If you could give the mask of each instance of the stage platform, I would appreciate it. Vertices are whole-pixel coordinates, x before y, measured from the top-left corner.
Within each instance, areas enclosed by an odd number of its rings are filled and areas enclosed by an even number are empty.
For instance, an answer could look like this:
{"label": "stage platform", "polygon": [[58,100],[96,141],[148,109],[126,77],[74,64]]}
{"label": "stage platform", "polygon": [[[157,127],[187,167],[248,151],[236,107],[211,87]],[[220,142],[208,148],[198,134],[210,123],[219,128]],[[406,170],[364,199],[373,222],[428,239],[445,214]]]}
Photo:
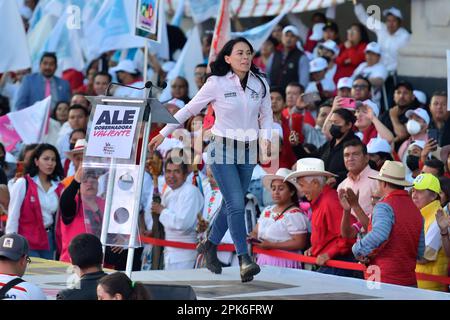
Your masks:
{"label": "stage platform", "polygon": [[[378,300],[382,299],[395,300],[450,300],[450,294],[393,285],[381,284],[379,288],[373,288],[364,280],[325,275],[310,271],[271,267],[263,266],[261,273],[257,275],[253,281],[246,283],[240,282],[238,267],[223,268],[223,273],[219,275],[213,274],[205,269],[200,269],[173,271],[145,271],[135,272],[131,275],[133,280],[151,284],[191,285],[199,300],[290,300]],[[67,271],[69,265],[63,263],[38,259],[34,259],[24,279],[39,285],[50,299],[55,299],[57,292],[65,288],[70,275]]]}

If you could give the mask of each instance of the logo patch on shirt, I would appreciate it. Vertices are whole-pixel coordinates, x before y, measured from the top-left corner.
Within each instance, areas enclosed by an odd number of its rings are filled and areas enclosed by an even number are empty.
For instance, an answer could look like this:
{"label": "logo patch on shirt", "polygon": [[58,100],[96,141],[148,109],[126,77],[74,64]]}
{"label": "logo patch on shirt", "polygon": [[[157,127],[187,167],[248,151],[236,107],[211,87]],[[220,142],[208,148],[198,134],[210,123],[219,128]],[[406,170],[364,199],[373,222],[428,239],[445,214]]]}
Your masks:
{"label": "logo patch on shirt", "polygon": [[255,100],[259,99],[259,93],[258,93],[254,91],[251,92],[251,97],[254,101]]}
{"label": "logo patch on shirt", "polygon": [[237,95],[237,93],[235,92],[228,92],[224,94],[224,97],[227,98],[236,97]]}

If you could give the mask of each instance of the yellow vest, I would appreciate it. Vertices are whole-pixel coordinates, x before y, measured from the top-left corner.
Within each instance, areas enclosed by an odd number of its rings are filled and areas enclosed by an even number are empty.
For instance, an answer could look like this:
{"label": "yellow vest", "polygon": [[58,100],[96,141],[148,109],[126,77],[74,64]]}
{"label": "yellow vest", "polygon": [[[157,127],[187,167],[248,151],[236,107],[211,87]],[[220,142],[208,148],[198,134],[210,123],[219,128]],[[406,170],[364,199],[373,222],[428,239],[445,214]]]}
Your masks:
{"label": "yellow vest", "polygon": [[[416,272],[421,273],[429,274],[439,276],[448,276],[448,259],[443,248],[441,247],[437,254],[437,257],[435,261],[432,261],[425,264],[416,264]],[[436,200],[421,209],[421,213],[424,219],[424,224],[425,238],[430,227],[436,220],[435,213],[436,215],[437,210],[441,208],[440,201]],[[422,289],[434,290],[441,291],[447,291],[447,286],[438,282],[418,280],[418,287]]]}

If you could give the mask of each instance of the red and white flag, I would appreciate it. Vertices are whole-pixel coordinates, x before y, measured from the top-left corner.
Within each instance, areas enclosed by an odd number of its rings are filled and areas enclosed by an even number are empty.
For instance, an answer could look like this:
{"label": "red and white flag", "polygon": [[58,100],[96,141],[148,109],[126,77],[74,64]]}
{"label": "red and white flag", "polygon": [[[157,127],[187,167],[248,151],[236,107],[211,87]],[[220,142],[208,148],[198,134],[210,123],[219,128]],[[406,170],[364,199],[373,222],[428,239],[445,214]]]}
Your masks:
{"label": "red and white flag", "polygon": [[0,141],[5,145],[5,149],[9,152],[15,148],[17,144],[22,141],[25,144],[40,143],[45,135],[47,135],[50,110],[51,95],[45,99],[36,103],[29,107],[16,112],[11,112],[8,114],[0,117]]}
{"label": "red and white flag", "polygon": [[231,40],[231,31],[230,8],[230,0],[221,0],[219,11],[216,21],[213,38],[209,55],[208,66],[208,73],[210,70],[209,66],[211,62],[215,61],[216,57],[227,41]]}

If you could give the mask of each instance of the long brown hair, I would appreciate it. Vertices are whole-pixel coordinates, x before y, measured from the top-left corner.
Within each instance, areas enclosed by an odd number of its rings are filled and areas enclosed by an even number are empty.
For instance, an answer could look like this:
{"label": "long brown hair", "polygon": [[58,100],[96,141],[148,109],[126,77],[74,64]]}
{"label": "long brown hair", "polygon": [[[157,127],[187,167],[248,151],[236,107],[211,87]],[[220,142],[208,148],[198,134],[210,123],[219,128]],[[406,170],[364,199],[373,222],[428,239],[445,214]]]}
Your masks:
{"label": "long brown hair", "polygon": [[101,285],[105,291],[110,295],[113,296],[118,293],[122,295],[123,300],[150,300],[151,298],[149,293],[142,283],[138,282],[132,282],[128,276],[121,272],[116,272],[105,276],[98,281],[98,285]]}

